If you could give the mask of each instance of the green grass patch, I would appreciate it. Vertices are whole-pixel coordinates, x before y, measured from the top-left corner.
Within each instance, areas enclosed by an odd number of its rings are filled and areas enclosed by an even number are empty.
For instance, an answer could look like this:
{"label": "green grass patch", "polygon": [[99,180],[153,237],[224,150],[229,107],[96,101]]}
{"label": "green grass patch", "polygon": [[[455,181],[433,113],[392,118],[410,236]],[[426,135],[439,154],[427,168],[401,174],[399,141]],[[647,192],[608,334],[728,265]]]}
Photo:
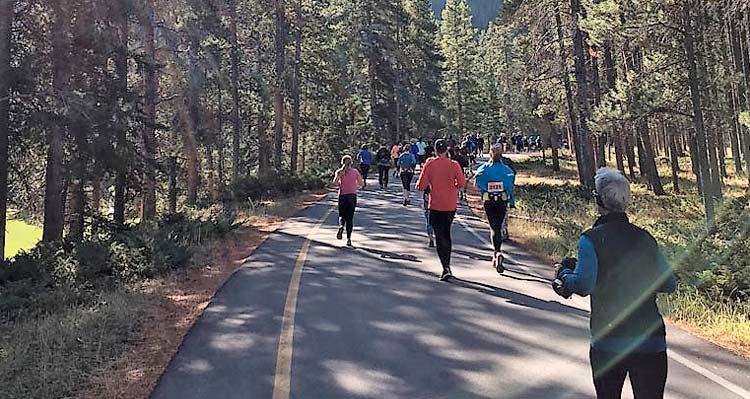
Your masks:
{"label": "green grass patch", "polygon": [[20,252],[32,249],[42,238],[42,229],[33,225],[17,219],[9,219],[7,223],[6,229],[5,258],[8,259],[13,257]]}

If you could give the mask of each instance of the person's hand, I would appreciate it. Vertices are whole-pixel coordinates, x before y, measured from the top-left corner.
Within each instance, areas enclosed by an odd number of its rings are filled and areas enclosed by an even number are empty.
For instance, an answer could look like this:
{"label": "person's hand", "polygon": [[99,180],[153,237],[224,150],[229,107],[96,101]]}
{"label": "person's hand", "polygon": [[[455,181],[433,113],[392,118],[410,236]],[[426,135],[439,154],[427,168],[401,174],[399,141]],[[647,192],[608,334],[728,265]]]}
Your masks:
{"label": "person's hand", "polygon": [[577,263],[577,259],[568,257],[564,259],[559,263],[555,264],[555,278],[562,280],[565,275],[571,273],[576,269]]}

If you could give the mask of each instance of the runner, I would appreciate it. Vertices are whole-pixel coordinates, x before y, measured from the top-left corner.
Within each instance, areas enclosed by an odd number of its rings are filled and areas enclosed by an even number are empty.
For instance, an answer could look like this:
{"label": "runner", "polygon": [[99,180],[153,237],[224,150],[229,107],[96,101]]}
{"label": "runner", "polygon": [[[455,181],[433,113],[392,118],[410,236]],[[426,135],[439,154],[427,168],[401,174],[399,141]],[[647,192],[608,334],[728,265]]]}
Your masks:
{"label": "runner", "polygon": [[381,189],[387,189],[389,181],[389,171],[391,163],[391,159],[389,151],[384,144],[380,148],[376,154],[376,161],[378,169],[379,179],[379,184]]}
{"label": "runner", "polygon": [[450,263],[452,248],[451,227],[457,208],[457,200],[458,190],[464,188],[466,184],[466,180],[460,166],[448,158],[448,143],[444,140],[438,140],[435,144],[437,158],[430,159],[424,166],[417,183],[417,189],[422,192],[430,188],[429,202],[430,222],[434,230],[437,251],[443,270],[440,281],[449,281],[453,276],[450,267]]}
{"label": "runner", "polygon": [[404,150],[398,161],[403,188],[403,205],[406,206],[410,204],[411,200],[411,183],[413,179],[416,165],[416,158],[410,149],[410,147],[405,145]]}
{"label": "runner", "polygon": [[393,177],[398,177],[399,175],[398,159],[400,155],[401,149],[401,145],[397,142],[391,147],[390,154],[393,161],[394,168]]}
{"label": "runner", "polygon": [[426,232],[428,236],[429,240],[428,246],[431,248],[435,248],[434,237],[434,231],[430,222],[430,213],[428,205],[429,201],[430,191],[429,188],[424,191],[423,196],[423,203],[425,219],[425,224]]}
{"label": "runner", "polygon": [[334,181],[339,187],[338,203],[339,219],[340,226],[337,233],[337,239],[341,240],[343,237],[343,233],[346,229],[347,237],[347,246],[352,246],[351,237],[353,229],[353,219],[357,203],[357,188],[364,188],[364,180],[358,171],[352,167],[352,157],[347,155],[342,158],[341,163],[341,168],[336,171]]}
{"label": "runner", "polygon": [[491,230],[491,240],[494,248],[493,267],[498,273],[504,273],[503,258],[501,253],[502,239],[502,227],[509,207],[515,207],[513,193],[515,178],[515,174],[513,170],[503,163],[502,151],[503,145],[499,143],[491,147],[490,160],[479,167],[476,173],[476,185],[481,192],[486,214]]}
{"label": "runner", "polygon": [[360,170],[364,184],[363,188],[367,186],[367,180],[369,172],[371,166],[372,156],[369,150],[368,145],[364,144],[361,148],[357,155],[357,158],[359,162]]}
{"label": "runner", "polygon": [[424,164],[427,158],[426,157],[426,147],[427,145],[422,138],[421,136],[418,140],[417,145],[418,150],[417,153],[417,163],[420,165]]}

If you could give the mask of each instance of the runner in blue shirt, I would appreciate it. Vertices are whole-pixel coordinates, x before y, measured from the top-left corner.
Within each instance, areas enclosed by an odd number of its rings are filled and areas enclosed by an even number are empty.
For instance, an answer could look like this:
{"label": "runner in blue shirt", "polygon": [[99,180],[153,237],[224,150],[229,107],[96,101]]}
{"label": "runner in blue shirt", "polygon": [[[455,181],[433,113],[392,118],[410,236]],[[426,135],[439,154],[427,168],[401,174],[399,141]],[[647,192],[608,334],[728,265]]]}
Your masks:
{"label": "runner in blue shirt", "polygon": [[367,184],[367,179],[369,172],[371,164],[372,159],[372,155],[369,150],[369,148],[367,144],[361,146],[361,148],[357,155],[358,160],[360,165],[360,170],[364,183],[365,188]]}
{"label": "runner in blue shirt", "polygon": [[513,195],[515,180],[515,172],[508,166],[503,163],[503,153],[501,144],[494,144],[491,150],[490,160],[479,167],[476,173],[476,185],[481,192],[487,218],[492,232],[491,238],[494,249],[493,268],[499,273],[504,272],[503,259],[501,252],[502,240],[502,226],[508,207],[515,208],[515,201]]}

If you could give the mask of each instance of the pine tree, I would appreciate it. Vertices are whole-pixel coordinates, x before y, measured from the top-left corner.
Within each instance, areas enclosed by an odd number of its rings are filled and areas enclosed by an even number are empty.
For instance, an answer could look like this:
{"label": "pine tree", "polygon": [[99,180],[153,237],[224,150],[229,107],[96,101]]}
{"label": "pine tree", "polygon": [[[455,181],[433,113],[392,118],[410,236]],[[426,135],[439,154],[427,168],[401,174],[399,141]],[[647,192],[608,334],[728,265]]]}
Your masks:
{"label": "pine tree", "polygon": [[445,123],[449,132],[463,137],[467,130],[476,128],[473,112],[474,108],[474,97],[477,85],[474,75],[477,54],[476,29],[472,26],[470,10],[465,0],[448,0],[442,14],[440,30],[440,47],[444,61],[443,65],[442,88],[445,111]]}

